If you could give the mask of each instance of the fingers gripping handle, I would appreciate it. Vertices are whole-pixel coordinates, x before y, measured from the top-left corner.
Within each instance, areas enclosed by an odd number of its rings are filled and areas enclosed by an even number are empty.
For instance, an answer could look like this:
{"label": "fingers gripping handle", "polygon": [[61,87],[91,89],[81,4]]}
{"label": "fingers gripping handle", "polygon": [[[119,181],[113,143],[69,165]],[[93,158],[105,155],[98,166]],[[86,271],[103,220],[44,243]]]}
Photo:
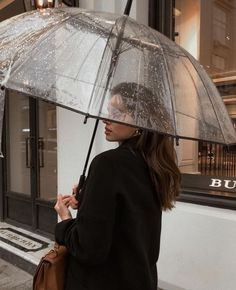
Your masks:
{"label": "fingers gripping handle", "polygon": [[75,196],[78,201],[78,199],[80,190],[81,190],[84,184],[86,177],[83,173],[80,177],[78,185],[76,191],[76,196]]}

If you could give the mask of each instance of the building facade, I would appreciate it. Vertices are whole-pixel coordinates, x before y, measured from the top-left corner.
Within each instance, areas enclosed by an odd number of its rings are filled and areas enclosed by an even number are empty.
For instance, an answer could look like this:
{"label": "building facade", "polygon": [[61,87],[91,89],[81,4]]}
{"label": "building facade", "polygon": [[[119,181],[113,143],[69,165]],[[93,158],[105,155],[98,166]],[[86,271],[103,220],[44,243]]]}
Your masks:
{"label": "building facade", "polygon": [[[158,264],[160,287],[167,290],[207,290],[216,289],[235,290],[236,279],[234,272],[236,265],[236,155],[236,149],[203,142],[182,140],[176,148],[180,170],[183,178],[181,194],[174,210],[163,213],[161,252]],[[4,158],[1,162],[1,173],[0,216],[2,220],[44,235],[52,236],[57,217],[53,207],[58,193],[69,193],[81,174],[94,124],[94,120],[88,120],[87,125],[83,124],[84,117],[59,107],[21,95],[9,91],[6,106],[4,137]],[[232,121],[236,124],[236,27],[236,0],[134,0],[130,15],[139,22],[150,26],[165,34],[187,50],[201,63],[213,80],[222,96]],[[122,14],[126,5],[126,0],[79,0],[79,6],[83,8]],[[91,158],[102,151],[116,146],[106,142],[103,137],[103,127],[100,123]],[[30,8],[28,2],[21,2],[14,14],[20,13]],[[0,20],[10,17],[8,4],[2,10]],[[15,5],[12,1],[9,5]]]}

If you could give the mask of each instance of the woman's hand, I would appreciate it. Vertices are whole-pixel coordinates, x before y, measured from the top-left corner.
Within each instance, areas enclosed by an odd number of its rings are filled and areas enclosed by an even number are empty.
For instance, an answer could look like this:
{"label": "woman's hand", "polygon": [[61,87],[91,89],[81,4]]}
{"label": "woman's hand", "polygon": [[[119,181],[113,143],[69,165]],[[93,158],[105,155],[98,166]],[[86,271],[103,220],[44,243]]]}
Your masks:
{"label": "woman's hand", "polygon": [[74,209],[78,209],[78,205],[79,205],[77,198],[76,200],[76,196],[74,193],[71,197],[69,204],[70,207]]}
{"label": "woman's hand", "polygon": [[63,199],[63,197],[60,193],[57,198],[57,201],[54,207],[54,208],[60,217],[62,221],[63,220],[64,220],[72,218],[72,217],[67,205],[66,204]]}
{"label": "woman's hand", "polygon": [[69,202],[70,207],[74,209],[78,209],[79,205],[78,200],[76,198],[77,191],[78,189],[78,185],[76,185],[78,184],[74,185],[73,189],[73,193],[71,197],[70,204]]}
{"label": "woman's hand", "polygon": [[78,202],[76,198],[75,199],[75,194],[71,194],[73,195],[66,195],[62,196],[62,199],[66,207],[70,207],[69,206],[74,209],[78,209]]}
{"label": "woman's hand", "polygon": [[78,209],[78,200],[76,199],[77,185],[74,185],[73,190],[73,194],[71,195],[66,195],[62,196],[62,199],[65,205],[68,207],[70,206],[73,209]]}

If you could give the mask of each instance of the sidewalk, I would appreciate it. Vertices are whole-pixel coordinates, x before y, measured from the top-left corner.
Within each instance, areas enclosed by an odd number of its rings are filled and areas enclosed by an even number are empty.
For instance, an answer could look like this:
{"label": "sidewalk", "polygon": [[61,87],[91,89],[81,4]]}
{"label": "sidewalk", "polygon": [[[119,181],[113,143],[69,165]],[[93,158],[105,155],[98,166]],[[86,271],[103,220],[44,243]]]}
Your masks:
{"label": "sidewalk", "polygon": [[31,275],[15,266],[9,263],[2,259],[0,259],[0,290],[32,290],[32,279],[33,279],[32,275]]}

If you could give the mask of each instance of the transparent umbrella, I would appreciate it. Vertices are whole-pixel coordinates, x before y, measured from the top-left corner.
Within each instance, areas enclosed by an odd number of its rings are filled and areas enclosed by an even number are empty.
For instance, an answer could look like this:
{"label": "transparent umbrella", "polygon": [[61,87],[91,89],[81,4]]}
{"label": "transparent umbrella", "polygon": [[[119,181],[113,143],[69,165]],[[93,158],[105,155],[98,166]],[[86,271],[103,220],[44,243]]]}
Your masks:
{"label": "transparent umbrella", "polygon": [[153,130],[179,138],[184,138],[226,144],[236,143],[236,134],[221,97],[212,81],[199,63],[185,50],[158,32],[144,25],[138,23],[127,15],[120,16],[113,14],[88,11],[77,8],[39,10],[23,14],[0,23],[0,57],[1,113],[0,118],[2,118],[5,89],[12,89],[56,104],[83,114],[87,117],[93,117],[99,119],[108,119],[123,123],[118,114],[109,115],[107,109],[111,91],[113,87],[123,83],[134,84],[135,90],[133,94],[126,94],[127,101],[132,109],[132,120],[128,124],[142,128]]}

